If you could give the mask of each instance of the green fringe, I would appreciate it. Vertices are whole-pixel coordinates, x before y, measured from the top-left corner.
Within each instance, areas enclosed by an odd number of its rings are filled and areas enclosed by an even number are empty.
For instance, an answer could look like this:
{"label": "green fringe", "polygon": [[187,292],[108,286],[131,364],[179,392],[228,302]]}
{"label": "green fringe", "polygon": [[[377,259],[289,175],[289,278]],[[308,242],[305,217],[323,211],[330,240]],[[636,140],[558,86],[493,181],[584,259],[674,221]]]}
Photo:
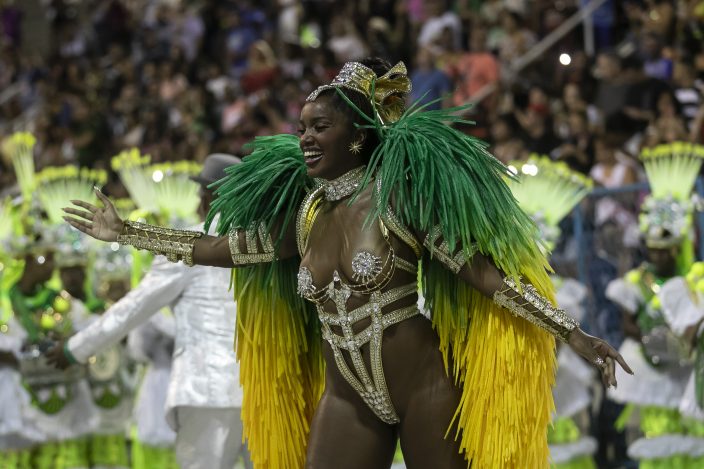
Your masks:
{"label": "green fringe", "polygon": [[581,433],[577,425],[571,417],[562,417],[554,420],[552,424],[548,429],[548,443],[553,445],[573,443],[579,440]]}
{"label": "green fringe", "polygon": [[33,452],[33,462],[32,467],[36,469],[81,469],[90,467],[88,455],[88,444],[86,439],[73,439],[59,442],[50,442],[42,444],[35,448]]}
{"label": "green fringe", "polygon": [[554,463],[550,465],[551,469],[596,469],[596,465],[594,459],[590,456],[583,456],[563,463],[555,464]]}
{"label": "green fringe", "polygon": [[505,177],[512,177],[506,167],[488,152],[486,144],[455,129],[452,125],[472,123],[454,115],[467,107],[421,112],[420,108],[410,109],[395,123],[382,128],[382,142],[373,153],[360,192],[374,177],[381,179],[376,210],[369,215],[371,220],[392,204],[404,224],[420,232],[428,232],[439,224],[444,239],[452,246],[459,244],[468,252],[473,242],[477,244],[480,252],[491,257],[500,269],[509,275],[518,276],[528,262],[539,262],[548,269],[547,262],[540,249],[538,231],[532,219],[521,209],[504,180]]}
{"label": "green fringe", "polygon": [[0,467],[6,469],[33,469],[32,460],[32,453],[31,449],[25,449],[23,450],[12,450],[0,451]]}
{"label": "green fringe", "polygon": [[639,469],[701,469],[702,467],[703,458],[695,458],[683,455],[678,455],[670,457],[648,460],[643,460],[639,461]]}
{"label": "green fringe", "polygon": [[118,433],[119,434],[101,435],[91,435],[89,442],[89,455],[92,466],[113,467],[130,467],[127,444],[127,440],[124,434]]}
{"label": "green fringe", "polygon": [[132,446],[132,469],[179,469],[173,448],[169,447],[161,447],[151,446],[143,444],[135,439]]}

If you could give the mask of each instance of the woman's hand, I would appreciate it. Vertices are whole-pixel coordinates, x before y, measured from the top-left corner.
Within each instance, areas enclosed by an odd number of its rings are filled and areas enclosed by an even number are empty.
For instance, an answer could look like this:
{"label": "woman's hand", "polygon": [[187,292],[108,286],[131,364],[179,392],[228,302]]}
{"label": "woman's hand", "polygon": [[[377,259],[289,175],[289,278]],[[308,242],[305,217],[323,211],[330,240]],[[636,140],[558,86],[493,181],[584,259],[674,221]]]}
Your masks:
{"label": "woman's hand", "polygon": [[568,343],[573,350],[599,369],[603,384],[608,387],[612,386],[616,387],[617,383],[615,376],[615,361],[628,373],[632,375],[633,372],[619,353],[605,341],[599,338],[586,334],[580,328],[575,328],[569,335]]}
{"label": "woman's hand", "polygon": [[64,369],[68,368],[72,364],[66,355],[64,351],[64,341],[60,341],[46,352],[45,351],[45,356],[48,364],[52,365],[59,369]]}
{"label": "woman's hand", "polygon": [[112,242],[116,241],[118,236],[122,229],[123,223],[109,199],[96,187],[95,192],[103,204],[103,209],[86,202],[78,200],[71,200],[73,204],[86,210],[80,210],[73,208],[64,208],[63,211],[68,214],[73,215],[79,218],[65,216],[63,217],[71,226],[92,237],[103,241]]}

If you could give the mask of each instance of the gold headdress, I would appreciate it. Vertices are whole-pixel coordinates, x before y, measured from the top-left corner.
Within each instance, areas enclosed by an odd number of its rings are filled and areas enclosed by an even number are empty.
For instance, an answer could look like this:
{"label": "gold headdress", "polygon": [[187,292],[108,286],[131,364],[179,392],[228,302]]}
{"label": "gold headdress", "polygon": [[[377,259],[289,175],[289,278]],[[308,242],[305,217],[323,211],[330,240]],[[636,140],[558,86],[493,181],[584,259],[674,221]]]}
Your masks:
{"label": "gold headdress", "polygon": [[322,91],[331,89],[346,88],[361,93],[371,101],[373,92],[373,100],[382,122],[387,124],[397,121],[403,112],[404,103],[397,94],[405,95],[411,91],[411,82],[407,74],[407,70],[403,62],[399,62],[381,77],[377,77],[375,72],[370,68],[358,62],[347,62],[330,84],[320,86],[311,93],[305,101],[310,102],[315,101]]}

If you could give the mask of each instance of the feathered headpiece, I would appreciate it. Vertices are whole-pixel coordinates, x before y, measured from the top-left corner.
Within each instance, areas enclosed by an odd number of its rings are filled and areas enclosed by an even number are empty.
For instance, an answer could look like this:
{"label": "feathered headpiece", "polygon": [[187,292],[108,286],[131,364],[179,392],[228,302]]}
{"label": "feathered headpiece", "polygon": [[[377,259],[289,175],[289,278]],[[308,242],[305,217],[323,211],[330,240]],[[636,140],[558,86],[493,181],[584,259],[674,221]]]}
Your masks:
{"label": "feathered headpiece", "polygon": [[70,166],[48,167],[36,174],[36,183],[35,196],[46,216],[48,222],[46,230],[50,230],[56,253],[56,262],[59,267],[67,267],[89,264],[88,244],[85,236],[78,230],[64,223],[62,208],[70,205],[70,200],[83,200],[95,204],[97,200],[93,187],[105,185],[107,178],[106,171]]}
{"label": "feathered headpiece", "polygon": [[518,161],[509,163],[508,168],[517,178],[505,178],[514,196],[518,201],[522,209],[532,216],[539,228],[543,240],[548,250],[552,249],[559,239],[560,235],[559,223],[589,192],[593,186],[593,180],[569,168],[565,163],[552,161],[546,156],[532,155],[527,161],[523,162]]}
{"label": "feathered headpiece", "polygon": [[31,201],[33,191],[36,186],[33,150],[36,140],[32,134],[27,132],[16,132],[3,142],[2,147],[2,152],[9,156],[13,166],[22,195],[25,201]]}
{"label": "feathered headpiece", "polygon": [[177,225],[184,226],[195,222],[195,212],[200,200],[199,193],[200,185],[189,179],[190,176],[198,174],[201,168],[199,164],[188,161],[181,161],[172,163],[150,164],[150,155],[141,155],[138,149],[134,148],[128,151],[124,151],[112,158],[111,163],[112,167],[118,174],[133,200],[139,209],[161,218],[163,222],[168,223],[172,226]]}
{"label": "feathered headpiece", "polygon": [[696,206],[692,198],[692,190],[704,157],[704,146],[683,142],[676,142],[643,149],[640,156],[645,168],[652,193],[646,198],[641,208],[640,221],[640,228],[644,235],[647,246],[655,248],[665,248],[679,245],[688,238],[692,225],[692,214]]}

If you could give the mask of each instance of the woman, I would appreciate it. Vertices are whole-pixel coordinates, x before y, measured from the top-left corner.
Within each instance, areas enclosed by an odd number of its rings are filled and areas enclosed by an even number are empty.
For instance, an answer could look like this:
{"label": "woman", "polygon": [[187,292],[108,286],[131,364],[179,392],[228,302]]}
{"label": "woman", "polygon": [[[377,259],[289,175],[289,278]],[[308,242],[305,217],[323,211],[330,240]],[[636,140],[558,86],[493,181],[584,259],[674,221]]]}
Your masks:
{"label": "woman", "polygon": [[[321,86],[310,95],[300,117],[300,138],[279,136],[256,139],[253,152],[223,181],[210,213],[220,212],[219,237],[123,222],[102,193],[103,209],[81,201],[73,202],[84,210],[66,208],[68,223],[93,237],[148,249],[191,264],[237,267],[234,292],[238,302],[238,353],[244,390],[243,418],[253,459],[256,467],[323,467],[389,468],[399,436],[408,467],[466,468],[469,460],[474,467],[548,467],[546,432],[552,406],[551,387],[554,365],[554,339],[517,314],[567,340],[580,354],[601,368],[604,382],[614,385],[614,359],[628,369],[615,350],[603,341],[587,335],[537,292],[549,292],[546,264],[534,238],[535,227],[515,203],[502,179],[506,169],[476,142],[443,123],[455,120],[445,111],[403,113],[403,97],[411,89],[404,65],[370,59],[346,64],[330,85]],[[423,260],[422,278],[426,303],[433,311],[432,325],[416,308],[418,261]],[[325,361],[324,391],[321,396],[320,357]],[[516,286],[521,274],[535,286]]]}

